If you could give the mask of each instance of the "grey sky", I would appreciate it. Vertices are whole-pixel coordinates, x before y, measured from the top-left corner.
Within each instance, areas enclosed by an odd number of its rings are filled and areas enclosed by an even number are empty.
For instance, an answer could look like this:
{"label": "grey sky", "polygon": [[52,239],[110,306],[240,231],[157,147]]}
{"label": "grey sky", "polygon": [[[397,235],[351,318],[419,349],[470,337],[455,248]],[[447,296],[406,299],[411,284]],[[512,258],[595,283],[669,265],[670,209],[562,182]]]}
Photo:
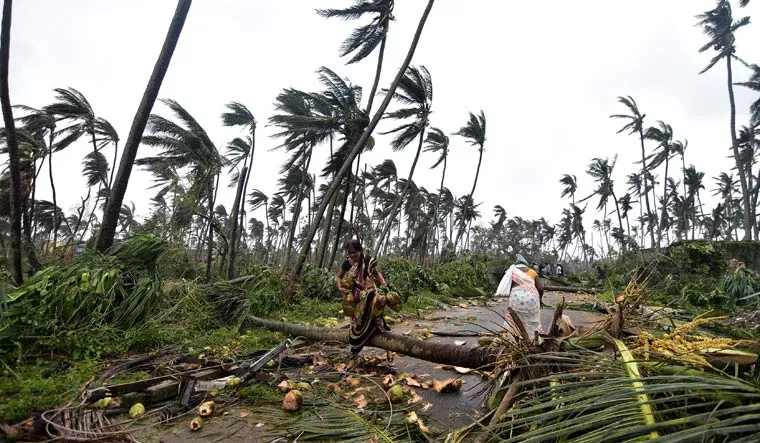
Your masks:
{"label": "grey sky", "polygon": [[[625,176],[636,168],[640,148],[635,138],[615,133],[622,123],[607,117],[625,110],[615,101],[618,95],[633,95],[650,126],[660,119],[673,126],[676,139],[689,139],[686,161],[706,173],[706,188],[712,190],[712,177],[730,168],[726,75],[723,63],[704,75],[697,75],[712,55],[696,52],[705,40],[693,16],[715,6],[713,0],[565,1],[524,2],[487,0],[437,0],[412,63],[428,67],[434,84],[432,124],[451,134],[466,122],[469,111],[484,110],[488,123],[484,159],[475,197],[485,221],[492,218],[492,205],[501,204],[509,215],[557,221],[566,202],[561,200],[558,180],[563,172],[579,176],[579,198],[593,191],[585,170],[592,158],[619,155],[615,176],[618,195],[625,193]],[[219,118],[225,103],[239,100],[252,110],[259,121],[256,156],[249,189],[258,188],[270,195],[276,191],[277,172],[285,153],[271,150],[279,141],[269,137],[274,128],[265,127],[276,95],[285,87],[319,90],[315,72],[323,64],[369,91],[375,66],[374,55],[358,65],[347,66],[338,56],[338,47],[357,23],[323,19],[314,14],[314,7],[344,7],[350,0],[195,0],[159,96],[177,100],[197,118],[220,147],[240,133],[222,127]],[[171,0],[15,0],[14,5],[10,79],[12,102],[40,108],[53,100],[54,87],[75,87],[89,99],[97,115],[111,121],[124,141],[177,2]],[[386,87],[400,65],[426,2],[422,0],[398,0],[390,31],[382,87]],[[80,163],[89,148],[84,141],[54,159],[60,206],[69,212],[85,192]],[[453,135],[446,184],[458,197],[470,191],[477,163],[477,150]],[[378,136],[375,150],[361,158],[370,167],[391,157],[405,178],[415,150],[414,145],[399,153],[390,152],[387,136]],[[760,63],[760,25],[751,24],[737,32],[738,55],[751,63]],[[147,215],[152,184],[148,174],[135,169],[126,199],[135,203],[141,216]],[[414,181],[432,191],[437,189],[441,170],[428,170],[435,158],[423,154]],[[736,87],[739,126],[748,122],[747,107],[756,97],[744,88]],[[735,10],[735,16],[760,14],[760,2],[752,2],[748,8]],[[323,147],[311,170],[320,170],[329,150]],[[226,187],[219,202],[229,207],[234,193]],[[735,81],[745,81],[749,72],[737,66]],[[45,179],[37,198],[51,198]],[[158,103],[152,112],[169,116],[165,107]],[[138,158],[151,154],[150,149],[142,146]],[[391,129],[391,122],[382,122],[378,130]]]}

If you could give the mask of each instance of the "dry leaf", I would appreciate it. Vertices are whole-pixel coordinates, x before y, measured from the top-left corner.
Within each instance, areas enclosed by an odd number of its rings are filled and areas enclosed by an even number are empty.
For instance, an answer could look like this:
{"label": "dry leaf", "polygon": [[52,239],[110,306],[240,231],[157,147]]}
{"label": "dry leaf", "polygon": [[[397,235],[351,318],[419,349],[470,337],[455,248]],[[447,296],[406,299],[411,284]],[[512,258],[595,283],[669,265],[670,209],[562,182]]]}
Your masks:
{"label": "dry leaf", "polygon": [[433,387],[438,393],[457,392],[461,387],[462,383],[462,379],[447,379],[442,381],[437,380],[433,380]]}
{"label": "dry leaf", "polygon": [[375,434],[373,436],[368,439],[367,443],[378,443],[378,436],[379,435]]}
{"label": "dry leaf", "polygon": [[407,331],[402,332],[402,335],[407,336],[409,336],[411,334],[411,330]]}
{"label": "dry leaf", "polygon": [[364,409],[368,406],[368,401],[364,395],[363,393],[362,395],[361,395],[354,400],[354,402],[357,407],[357,408]]}
{"label": "dry leaf", "polygon": [[462,346],[466,344],[466,342],[462,340],[455,340],[454,343],[457,346]]}
{"label": "dry leaf", "polygon": [[395,383],[394,376],[391,374],[386,374],[383,379],[382,386],[386,389],[390,387]]}
{"label": "dry leaf", "polygon": [[461,308],[466,309],[470,306],[469,305],[468,303],[460,303],[458,306]]}
{"label": "dry leaf", "polygon": [[255,426],[255,428],[259,428],[265,426],[265,424],[263,423],[257,423]]}
{"label": "dry leaf", "polygon": [[428,434],[430,433],[430,429],[423,423],[422,419],[418,419],[417,423],[420,429],[423,433]]}
{"label": "dry leaf", "polygon": [[410,412],[409,412],[406,418],[406,422],[409,424],[413,424],[417,422],[418,420],[418,418],[416,412],[412,411]]}
{"label": "dry leaf", "polygon": [[336,393],[340,393],[342,390],[340,386],[336,383],[328,383],[326,386],[328,392],[332,391]]}
{"label": "dry leaf", "polygon": [[240,418],[245,418],[251,415],[251,412],[249,411],[241,411],[238,416]]}
{"label": "dry leaf", "polygon": [[355,387],[360,385],[361,381],[361,379],[357,377],[347,377],[346,380],[347,383],[351,386]]}
{"label": "dry leaf", "polygon": [[474,370],[470,368],[458,367],[454,367],[454,370],[458,373],[463,374],[467,374],[473,371]]}
{"label": "dry leaf", "polygon": [[413,387],[421,387],[421,384],[416,381],[415,379],[411,378],[407,378],[406,381],[407,385]]}
{"label": "dry leaf", "polygon": [[428,402],[424,402],[426,403],[423,403],[421,408],[420,411],[424,413],[425,412],[426,412],[433,406],[432,403]]}
{"label": "dry leaf", "polygon": [[412,391],[410,394],[410,399],[406,402],[411,405],[418,403],[424,399],[415,391]]}
{"label": "dry leaf", "polygon": [[316,366],[327,365],[328,361],[323,357],[319,354],[315,354],[312,356],[313,360],[313,364]]}
{"label": "dry leaf", "polygon": [[419,386],[423,389],[426,390],[430,388],[430,384],[428,382],[424,382]]}

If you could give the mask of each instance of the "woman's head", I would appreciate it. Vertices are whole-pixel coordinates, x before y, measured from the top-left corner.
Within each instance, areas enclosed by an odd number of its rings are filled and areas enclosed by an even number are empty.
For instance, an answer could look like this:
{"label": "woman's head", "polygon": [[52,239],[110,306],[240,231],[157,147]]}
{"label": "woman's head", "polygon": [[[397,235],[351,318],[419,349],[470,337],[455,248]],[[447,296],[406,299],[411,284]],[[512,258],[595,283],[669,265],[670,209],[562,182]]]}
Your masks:
{"label": "woman's head", "polygon": [[361,242],[357,239],[351,239],[343,246],[350,258],[351,257],[358,257],[363,253],[363,248]]}

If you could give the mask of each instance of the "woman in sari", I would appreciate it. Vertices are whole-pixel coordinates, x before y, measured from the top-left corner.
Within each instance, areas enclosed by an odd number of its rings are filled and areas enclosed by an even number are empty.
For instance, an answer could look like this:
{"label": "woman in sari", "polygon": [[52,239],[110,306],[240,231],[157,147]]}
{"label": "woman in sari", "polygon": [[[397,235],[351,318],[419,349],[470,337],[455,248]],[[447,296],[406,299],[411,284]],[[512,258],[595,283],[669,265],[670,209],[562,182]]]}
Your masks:
{"label": "woman in sari", "polygon": [[[528,266],[528,263],[522,255],[518,254],[516,258],[516,263],[507,270],[502,281],[508,285],[507,290],[502,292],[509,296],[508,307],[513,309],[518,315],[530,339],[534,338],[536,333],[543,333],[541,323],[540,312],[541,300],[543,293],[543,287],[536,271]],[[519,331],[508,311],[505,315],[505,325],[512,334],[519,336]]]}
{"label": "woman in sari", "polygon": [[[345,248],[348,257],[343,263],[337,275],[337,285],[342,297],[343,313],[351,318],[351,325],[349,337],[350,352],[355,359],[361,350],[375,333],[390,330],[384,319],[384,310],[386,306],[398,311],[402,305],[398,293],[388,291],[387,283],[377,267],[377,261],[372,257],[364,255],[361,243],[358,239],[352,239],[346,243]],[[392,355],[388,353],[388,360]]]}

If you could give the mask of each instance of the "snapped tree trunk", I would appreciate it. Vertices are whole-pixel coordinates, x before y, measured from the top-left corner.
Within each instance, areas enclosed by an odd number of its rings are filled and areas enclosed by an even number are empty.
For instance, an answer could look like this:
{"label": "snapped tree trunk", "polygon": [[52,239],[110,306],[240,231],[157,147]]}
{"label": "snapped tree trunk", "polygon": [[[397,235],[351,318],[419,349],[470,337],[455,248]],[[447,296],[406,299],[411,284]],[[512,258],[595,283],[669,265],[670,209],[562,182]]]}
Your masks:
{"label": "snapped tree trunk", "polygon": [[111,246],[115,235],[121,209],[131,173],[137,154],[140,142],[151,111],[156,99],[186,19],[192,0],[179,0],[162,48],[131,126],[123,151],[119,169],[109,196],[96,246],[97,251],[103,252]]}
{"label": "snapped tree trunk", "polygon": [[243,193],[243,189],[246,181],[248,169],[247,165],[242,167],[242,169],[239,175],[235,199],[233,203],[231,219],[229,255],[229,261],[227,271],[227,279],[231,279],[234,278],[234,270],[236,257],[238,238],[239,216],[238,218],[240,203]]}
{"label": "snapped tree trunk", "polygon": [[23,280],[21,241],[22,212],[20,164],[18,142],[16,135],[9,90],[9,78],[10,38],[12,11],[12,0],[5,0],[3,8],[2,27],[0,34],[0,100],[7,136],[10,179],[11,183],[10,206],[11,250],[12,273],[17,284],[21,284]]}
{"label": "snapped tree trunk", "polygon": [[420,20],[415,34],[406,57],[399,69],[383,101],[367,127],[348,155],[335,178],[327,190],[313,221],[305,238],[294,269],[295,275],[300,275],[315,236],[329,201],[352,165],[355,158],[367,142],[371,134],[383,116],[392,98],[399,83],[410,63],[420,39],[425,24],[435,0],[428,0],[427,6]]}
{"label": "snapped tree trunk", "polygon": [[[386,331],[375,335],[367,342],[371,346],[436,363],[447,364],[468,368],[486,368],[494,365],[497,359],[499,349],[487,346],[481,347],[456,346],[452,344],[434,343]],[[311,340],[324,341],[334,341],[348,343],[348,330],[307,326],[264,319],[256,317],[248,317],[241,327],[241,333],[251,327],[258,326],[295,336],[301,336]]]}

